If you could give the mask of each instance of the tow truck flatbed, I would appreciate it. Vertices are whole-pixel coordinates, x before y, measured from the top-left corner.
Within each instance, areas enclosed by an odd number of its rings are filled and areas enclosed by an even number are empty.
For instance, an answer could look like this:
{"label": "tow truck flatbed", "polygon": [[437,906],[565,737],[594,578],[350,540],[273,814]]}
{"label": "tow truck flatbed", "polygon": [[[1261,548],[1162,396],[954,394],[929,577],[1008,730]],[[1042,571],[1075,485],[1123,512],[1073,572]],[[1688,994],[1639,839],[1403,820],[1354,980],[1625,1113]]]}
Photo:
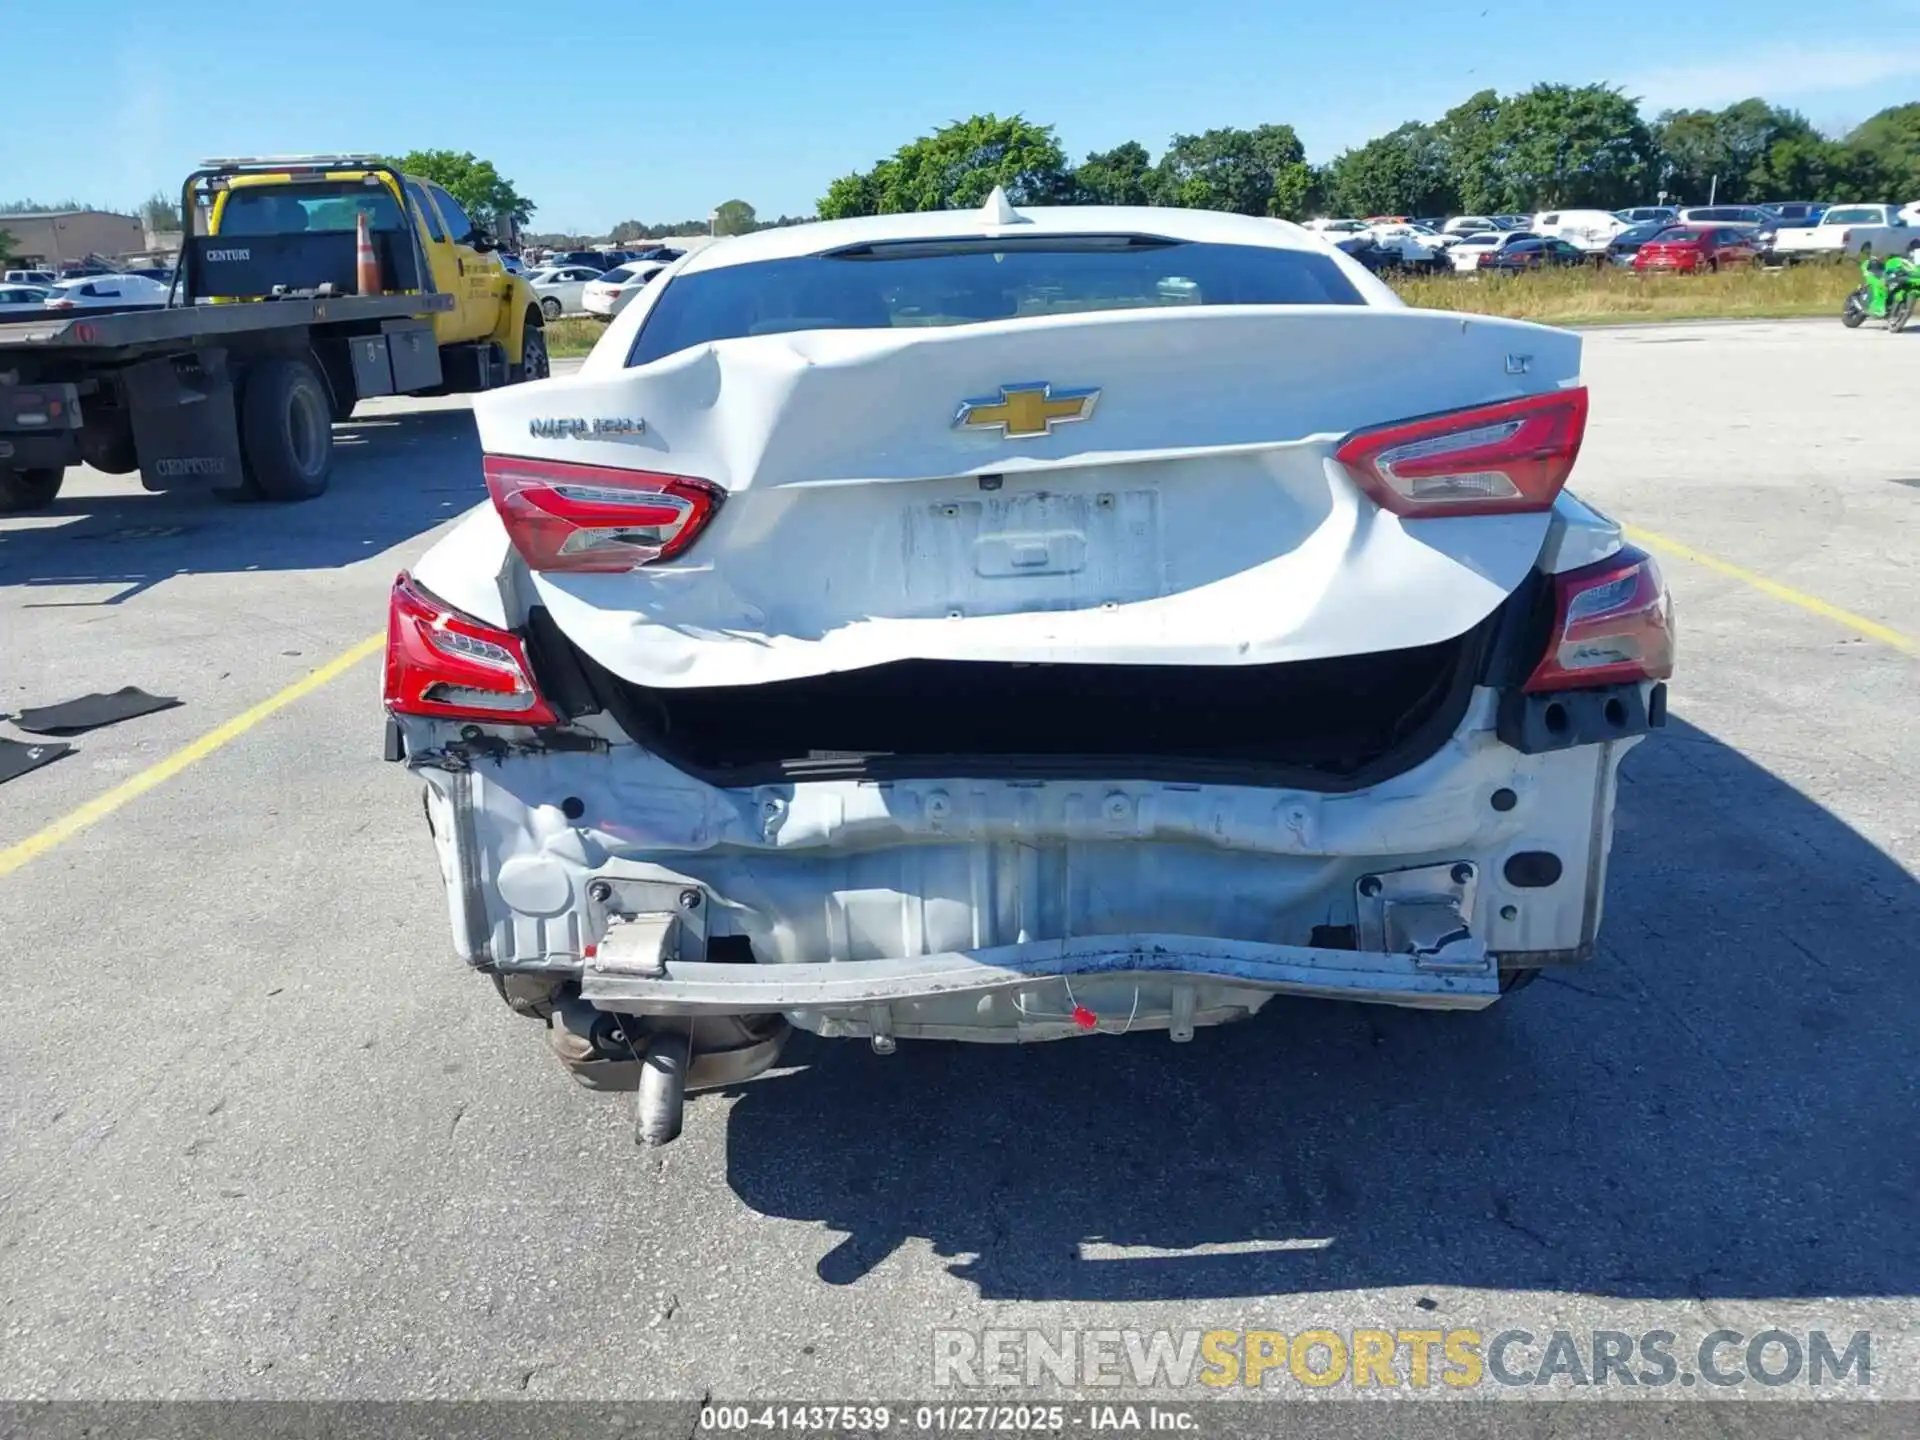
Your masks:
{"label": "tow truck flatbed", "polygon": [[48,317],[0,323],[0,369],[4,369],[8,347],[126,352],[157,345],[169,347],[283,328],[420,316],[452,310],[453,296],[434,293],[361,296],[289,297],[220,304],[199,304],[117,310],[103,308],[49,313]]}

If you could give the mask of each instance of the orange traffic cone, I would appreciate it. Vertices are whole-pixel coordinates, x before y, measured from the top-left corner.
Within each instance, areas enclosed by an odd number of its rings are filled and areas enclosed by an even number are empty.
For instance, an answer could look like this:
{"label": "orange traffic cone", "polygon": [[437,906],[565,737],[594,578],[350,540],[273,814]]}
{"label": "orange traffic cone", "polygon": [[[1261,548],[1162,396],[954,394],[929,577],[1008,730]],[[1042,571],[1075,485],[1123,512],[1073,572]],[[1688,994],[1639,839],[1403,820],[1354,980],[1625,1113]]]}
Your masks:
{"label": "orange traffic cone", "polygon": [[358,294],[373,295],[383,293],[379,260],[373,245],[367,212],[361,211],[357,217],[357,247],[356,282]]}

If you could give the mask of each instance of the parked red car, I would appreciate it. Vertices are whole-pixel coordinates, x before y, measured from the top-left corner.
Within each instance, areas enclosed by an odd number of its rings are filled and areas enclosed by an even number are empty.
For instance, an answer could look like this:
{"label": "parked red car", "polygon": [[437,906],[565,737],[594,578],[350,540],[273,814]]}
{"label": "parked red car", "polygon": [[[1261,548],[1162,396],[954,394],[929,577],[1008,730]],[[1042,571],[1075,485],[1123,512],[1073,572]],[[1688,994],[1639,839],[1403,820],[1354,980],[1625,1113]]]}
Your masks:
{"label": "parked red car", "polygon": [[1661,232],[1641,246],[1634,257],[1633,268],[1641,272],[1653,270],[1692,273],[1718,270],[1724,266],[1751,263],[1757,255],[1753,228],[1706,225],[1678,225]]}

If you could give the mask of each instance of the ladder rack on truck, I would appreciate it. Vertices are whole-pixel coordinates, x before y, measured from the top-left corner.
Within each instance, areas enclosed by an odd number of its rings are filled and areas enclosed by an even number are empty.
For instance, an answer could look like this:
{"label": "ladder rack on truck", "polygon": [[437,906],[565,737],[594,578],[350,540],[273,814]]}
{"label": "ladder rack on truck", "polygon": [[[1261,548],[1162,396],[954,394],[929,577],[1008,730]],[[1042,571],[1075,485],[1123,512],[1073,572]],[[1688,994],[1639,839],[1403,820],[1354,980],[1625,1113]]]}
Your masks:
{"label": "ladder rack on truck", "polygon": [[[207,488],[284,500],[310,499],[325,491],[332,468],[332,424],[372,395],[458,393],[545,376],[548,364],[538,305],[523,281],[506,273],[485,237],[443,192],[362,154],[206,161],[183,185],[183,215],[207,211],[209,233],[187,236],[166,307],[54,311],[0,325],[0,510],[29,510],[53,501],[67,467],[83,462],[111,473],[138,473],[147,490]],[[369,234],[381,275],[380,293],[357,293],[359,232],[334,226],[309,231],[307,203],[371,210],[386,223]],[[245,197],[247,222],[222,229],[217,219],[235,196]]]}

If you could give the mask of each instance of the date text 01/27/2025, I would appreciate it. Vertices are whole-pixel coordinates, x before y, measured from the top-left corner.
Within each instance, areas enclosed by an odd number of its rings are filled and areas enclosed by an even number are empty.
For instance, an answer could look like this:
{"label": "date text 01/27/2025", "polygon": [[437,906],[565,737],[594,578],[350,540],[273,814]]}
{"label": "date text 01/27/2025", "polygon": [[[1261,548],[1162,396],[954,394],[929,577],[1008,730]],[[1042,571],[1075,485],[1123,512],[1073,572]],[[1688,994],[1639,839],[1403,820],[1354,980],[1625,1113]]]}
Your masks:
{"label": "date text 01/27/2025", "polygon": [[949,1434],[1044,1434],[1064,1431],[1196,1433],[1200,1425],[1191,1409],[1154,1404],[1104,1404],[1091,1406],[982,1404],[892,1405],[880,1403],[850,1404],[712,1404],[701,1407],[698,1430],[708,1434],[745,1433],[825,1435],[829,1434],[870,1435],[899,1430],[906,1433]]}

